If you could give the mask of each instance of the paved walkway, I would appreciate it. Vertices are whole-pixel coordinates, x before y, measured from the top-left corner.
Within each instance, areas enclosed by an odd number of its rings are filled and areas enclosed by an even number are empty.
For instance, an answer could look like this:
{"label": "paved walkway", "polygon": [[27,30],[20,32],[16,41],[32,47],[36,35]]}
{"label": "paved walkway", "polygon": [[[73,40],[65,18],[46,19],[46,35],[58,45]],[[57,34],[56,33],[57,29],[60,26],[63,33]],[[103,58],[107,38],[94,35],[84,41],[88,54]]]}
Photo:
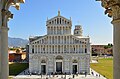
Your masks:
{"label": "paved walkway", "polygon": [[99,63],[95,60],[91,60],[90,64],[91,63]]}
{"label": "paved walkway", "polygon": [[[41,75],[43,76],[39,75],[29,75],[27,74],[28,70],[27,68],[26,70],[21,73],[17,76],[12,79],[15,79],[107,79],[95,71],[91,69],[90,70],[90,75],[87,75],[85,78],[85,75],[77,75],[79,76],[75,75],[74,74],[74,78],[73,77],[73,75],[65,75],[67,76],[63,75],[54,75],[54,78],[53,75]],[[25,74],[25,75],[24,76],[24,74]]]}

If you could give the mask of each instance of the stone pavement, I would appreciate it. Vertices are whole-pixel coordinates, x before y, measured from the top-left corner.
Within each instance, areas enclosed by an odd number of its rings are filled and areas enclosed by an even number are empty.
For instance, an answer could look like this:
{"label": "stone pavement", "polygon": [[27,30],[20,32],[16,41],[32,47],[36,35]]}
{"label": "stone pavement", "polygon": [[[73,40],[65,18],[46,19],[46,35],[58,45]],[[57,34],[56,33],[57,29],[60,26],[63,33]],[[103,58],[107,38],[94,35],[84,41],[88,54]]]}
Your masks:
{"label": "stone pavement", "polygon": [[91,63],[99,63],[95,60],[91,60],[90,64]]}
{"label": "stone pavement", "polygon": [[96,76],[98,77],[94,76],[88,75],[85,77],[84,75],[80,75],[76,76],[75,74],[74,78],[73,77],[73,75],[66,75],[66,78],[65,75],[56,75],[53,77],[54,76],[50,76],[42,75],[42,77],[39,75],[40,76],[36,75],[30,75],[32,76],[28,75],[20,75],[22,76],[17,76],[12,79],[16,79],[107,79],[103,77],[100,77]]}
{"label": "stone pavement", "polygon": [[[90,70],[90,75],[87,75],[85,78],[85,75],[77,75],[79,76],[75,75],[74,74],[74,78],[73,78],[73,74],[69,75],[54,75],[54,78],[53,75],[41,75],[43,76],[39,75],[29,75],[25,72],[28,72],[28,69],[27,69],[21,73],[17,76],[12,79],[106,79],[108,79],[104,77],[95,71],[91,69]],[[24,74],[25,74],[25,75],[24,76]]]}

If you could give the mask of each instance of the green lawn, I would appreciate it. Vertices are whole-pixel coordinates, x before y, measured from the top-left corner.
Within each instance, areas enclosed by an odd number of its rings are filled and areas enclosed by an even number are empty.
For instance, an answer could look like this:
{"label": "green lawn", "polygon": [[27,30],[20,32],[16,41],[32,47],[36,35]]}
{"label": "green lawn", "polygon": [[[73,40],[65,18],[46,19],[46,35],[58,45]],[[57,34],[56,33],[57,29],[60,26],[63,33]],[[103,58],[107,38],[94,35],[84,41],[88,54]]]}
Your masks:
{"label": "green lawn", "polygon": [[98,62],[100,63],[93,64],[92,62],[91,67],[91,68],[103,75],[105,75],[105,77],[107,77],[109,79],[113,79],[113,59],[111,58],[102,58],[104,59],[99,59]]}
{"label": "green lawn", "polygon": [[13,64],[9,64],[9,73],[10,77],[12,74],[13,76],[17,75],[24,70],[28,68],[28,63],[11,63]]}

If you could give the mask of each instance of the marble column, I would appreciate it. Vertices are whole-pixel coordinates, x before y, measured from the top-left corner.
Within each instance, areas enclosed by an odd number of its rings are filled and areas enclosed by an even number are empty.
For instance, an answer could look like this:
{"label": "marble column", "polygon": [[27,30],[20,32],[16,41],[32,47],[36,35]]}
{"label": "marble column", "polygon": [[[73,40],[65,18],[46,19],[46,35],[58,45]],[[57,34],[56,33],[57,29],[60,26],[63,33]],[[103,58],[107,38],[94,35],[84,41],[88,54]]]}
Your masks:
{"label": "marble column", "polygon": [[0,78],[1,79],[7,79],[9,75],[9,71],[8,58],[8,27],[1,27],[1,50],[2,48],[1,53],[1,72],[2,70],[1,77],[3,78]]}
{"label": "marble column", "polygon": [[52,30],[53,32],[52,34],[54,35],[54,31],[56,31],[54,29],[54,25]]}
{"label": "marble column", "polygon": [[64,53],[64,44],[63,46],[63,55]]}
{"label": "marble column", "polygon": [[1,5],[2,6],[1,2],[0,1],[0,6],[1,4],[0,9],[1,9],[0,12],[0,16],[1,14],[0,19],[0,79],[8,79],[9,74],[9,70],[8,57],[8,28],[7,23],[8,17],[7,19],[8,15],[5,13],[9,13],[10,16],[11,14],[11,12],[5,9],[2,9]]}
{"label": "marble column", "polygon": [[113,25],[113,78],[115,79],[119,79],[120,77],[120,0],[100,0],[102,3],[102,7],[105,8],[105,14],[109,15],[108,16],[108,17],[112,17],[113,19],[112,23]]}
{"label": "marble column", "polygon": [[53,73],[57,72],[56,71],[56,64],[55,55],[53,58]]}
{"label": "marble column", "polygon": [[[47,59],[46,62],[46,74],[48,74],[48,69],[49,63],[48,65],[49,60],[48,62],[49,59]],[[47,58],[48,58],[48,57],[47,56]]]}
{"label": "marble column", "polygon": [[57,26],[54,27],[56,27],[55,31],[56,29],[56,36],[57,34]]}
{"label": "marble column", "polygon": [[69,46],[69,54],[70,52],[70,44]]}
{"label": "marble column", "polygon": [[63,25],[62,27],[62,35],[63,33]]}
{"label": "marble column", "polygon": [[49,28],[49,33],[51,36],[51,25]]}
{"label": "marble column", "polygon": [[81,62],[79,57],[78,62],[78,73],[80,73],[80,62]]}
{"label": "marble column", "polygon": [[[1,79],[1,31],[2,19],[2,15],[1,14],[2,14],[0,10],[0,77]],[[1,2],[0,4],[1,5]],[[0,8],[1,10],[1,7]]]}
{"label": "marble column", "polygon": [[37,45],[37,55],[38,53],[38,43]]}
{"label": "marble column", "polygon": [[69,45],[70,43],[70,35],[69,37]]}
{"label": "marble column", "polygon": [[51,47],[51,53],[53,53],[52,50],[52,44]]}
{"label": "marble column", "polygon": [[40,52],[41,54],[41,44],[39,50]]}
{"label": "marble column", "polygon": [[113,61],[113,65],[114,75],[114,79],[119,79],[120,77],[120,73],[119,75],[120,71],[120,19],[112,22],[114,26],[113,27],[113,36],[114,36],[113,40],[114,44],[113,49],[113,57],[114,55]]}
{"label": "marble column", "polygon": [[32,49],[33,49],[31,44],[29,44],[29,53],[32,53]]}
{"label": "marble column", "polygon": [[40,62],[41,58],[39,55],[38,59],[38,63],[39,69],[38,68],[39,72],[40,74],[41,72],[41,60]]}
{"label": "marble column", "polygon": [[[65,59],[63,59],[62,65],[63,63],[62,68],[62,72],[65,73]],[[64,57],[63,56],[63,58],[64,58]]]}
{"label": "marble column", "polygon": [[52,35],[51,38],[51,43],[49,44],[52,44]]}
{"label": "marble column", "polygon": [[70,69],[70,74],[72,74],[72,56],[70,60],[69,59]]}
{"label": "marble column", "polygon": [[11,5],[14,6],[18,11],[20,8],[20,3],[24,3],[26,1],[24,0],[0,0],[0,79],[8,79],[9,73],[8,57],[8,28],[7,23],[9,20],[9,19],[13,18],[13,14],[11,14],[10,10],[9,12],[9,8]]}

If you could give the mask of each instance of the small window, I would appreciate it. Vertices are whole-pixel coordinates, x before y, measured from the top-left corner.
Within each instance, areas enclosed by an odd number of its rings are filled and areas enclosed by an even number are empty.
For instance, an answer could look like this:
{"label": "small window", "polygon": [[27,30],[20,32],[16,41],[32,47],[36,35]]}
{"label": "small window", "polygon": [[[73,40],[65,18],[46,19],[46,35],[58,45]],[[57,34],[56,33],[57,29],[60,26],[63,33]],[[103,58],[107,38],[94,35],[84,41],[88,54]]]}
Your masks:
{"label": "small window", "polygon": [[34,53],[34,49],[32,49],[32,53]]}
{"label": "small window", "polygon": [[52,24],[54,24],[54,21],[52,21]]}
{"label": "small window", "polygon": [[56,23],[56,18],[55,20],[55,25]]}
{"label": "small window", "polygon": [[66,25],[66,20],[65,23]]}
{"label": "small window", "polygon": [[37,44],[39,44],[39,41],[37,41]]}
{"label": "small window", "polygon": [[85,47],[85,53],[87,53],[87,49]]}
{"label": "small window", "polygon": [[75,48],[74,46],[74,50],[75,52]]}
{"label": "small window", "polygon": [[43,51],[45,51],[45,48],[43,48]]}
{"label": "small window", "polygon": [[68,22],[67,22],[68,24],[70,23]]}
{"label": "small window", "polygon": [[53,46],[53,50],[54,52],[54,48]]}
{"label": "small window", "polygon": [[59,24],[59,18],[57,18],[57,24]]}
{"label": "small window", "polygon": [[77,35],[79,33],[77,30]]}
{"label": "small window", "polygon": [[61,17],[60,19],[60,25],[61,23]]}
{"label": "small window", "polygon": [[62,23],[64,23],[64,19],[62,19]]}
{"label": "small window", "polygon": [[51,22],[48,23],[51,24]]}

